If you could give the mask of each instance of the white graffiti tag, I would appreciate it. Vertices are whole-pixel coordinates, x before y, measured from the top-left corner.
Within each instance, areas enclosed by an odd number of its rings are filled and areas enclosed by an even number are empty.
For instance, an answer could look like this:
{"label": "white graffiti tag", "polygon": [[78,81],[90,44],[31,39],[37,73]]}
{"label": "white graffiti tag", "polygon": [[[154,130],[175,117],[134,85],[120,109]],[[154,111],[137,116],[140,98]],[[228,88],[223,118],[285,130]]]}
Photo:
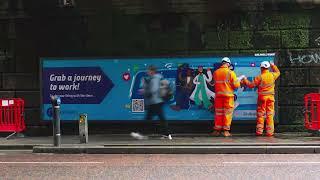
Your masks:
{"label": "white graffiti tag", "polygon": [[319,63],[320,65],[320,53],[314,53],[310,54],[302,55],[297,55],[293,57],[290,53],[289,58],[289,59],[292,64],[317,64]]}
{"label": "white graffiti tag", "polygon": [[320,45],[320,36],[316,39],[315,40],[316,43],[319,47]]}

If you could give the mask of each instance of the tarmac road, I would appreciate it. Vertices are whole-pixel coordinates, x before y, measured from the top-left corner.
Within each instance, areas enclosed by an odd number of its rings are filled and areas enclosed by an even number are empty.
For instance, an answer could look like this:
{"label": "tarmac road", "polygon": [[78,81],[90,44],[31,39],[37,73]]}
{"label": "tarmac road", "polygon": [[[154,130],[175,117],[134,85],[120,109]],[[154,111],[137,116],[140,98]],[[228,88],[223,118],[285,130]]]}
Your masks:
{"label": "tarmac road", "polygon": [[320,179],[320,155],[314,154],[275,154],[245,155],[230,154],[226,155],[222,154],[200,154],[196,155],[181,154],[177,155],[173,154],[165,155],[158,154],[136,155],[118,155],[80,154],[76,155],[68,154],[32,154],[31,151],[23,150],[19,151],[0,151],[0,175],[1,179],[97,179],[179,179],[198,179],[196,180],[209,179],[272,179]]}

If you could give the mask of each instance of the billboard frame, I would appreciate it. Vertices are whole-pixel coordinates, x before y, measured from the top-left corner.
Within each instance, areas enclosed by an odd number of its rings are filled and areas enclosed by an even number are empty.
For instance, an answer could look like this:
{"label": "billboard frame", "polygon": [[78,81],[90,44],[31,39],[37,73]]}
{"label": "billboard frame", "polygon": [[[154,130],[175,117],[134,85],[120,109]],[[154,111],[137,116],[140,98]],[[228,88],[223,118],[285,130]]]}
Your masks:
{"label": "billboard frame", "polygon": [[[132,59],[148,59],[149,57],[152,62],[156,58],[207,58],[211,57],[216,58],[222,58],[225,56],[221,55],[173,55],[167,56],[162,56],[101,56],[95,57],[97,56],[79,57],[40,57],[39,65],[40,93],[40,121],[45,124],[49,124],[53,121],[47,120],[43,120],[43,81],[42,77],[43,63],[44,60],[66,60],[70,61],[77,60],[86,60],[90,59],[101,60],[109,60],[132,61]],[[99,124],[118,124],[116,123],[123,124],[134,124],[143,122],[146,120],[137,120],[131,121],[133,120],[90,120],[90,123]],[[274,60],[275,64],[279,64],[278,63],[277,53],[257,53],[255,54],[249,54],[229,55],[227,56],[236,57],[251,57],[249,56],[258,57],[267,57],[274,56]],[[279,81],[275,85],[276,92],[275,95],[275,112],[274,121],[275,125],[279,124],[279,112],[278,97]],[[204,124],[214,120],[210,120],[169,120],[168,123],[173,124],[177,124],[181,123],[184,124],[195,123]],[[249,124],[254,124],[257,122],[254,120],[240,120],[232,121],[232,124],[238,125]],[[64,123],[69,124],[75,123],[78,121],[72,120],[63,120],[62,118],[61,123],[64,124]],[[62,104],[63,107],[63,101]]]}

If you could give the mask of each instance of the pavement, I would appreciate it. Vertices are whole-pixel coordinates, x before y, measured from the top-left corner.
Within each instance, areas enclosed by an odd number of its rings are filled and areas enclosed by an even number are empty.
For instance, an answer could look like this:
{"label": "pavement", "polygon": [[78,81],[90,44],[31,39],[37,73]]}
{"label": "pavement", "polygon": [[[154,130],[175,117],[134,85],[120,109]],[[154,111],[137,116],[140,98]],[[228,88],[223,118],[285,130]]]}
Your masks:
{"label": "pavement", "polygon": [[53,138],[49,136],[35,137],[14,137],[10,139],[0,138],[0,150],[33,150],[34,153],[51,153],[74,154],[84,153],[93,154],[306,154],[320,153],[320,137],[309,133],[283,133],[277,134],[273,137],[255,137],[254,134],[233,134],[233,137],[213,137],[206,134],[173,134],[173,140],[163,139],[157,135],[149,135],[148,140],[138,140],[134,139],[128,134],[109,135],[111,134],[89,135],[89,142],[86,144],[80,144],[79,136],[66,136],[62,135],[62,144],[58,147],[53,147]]}

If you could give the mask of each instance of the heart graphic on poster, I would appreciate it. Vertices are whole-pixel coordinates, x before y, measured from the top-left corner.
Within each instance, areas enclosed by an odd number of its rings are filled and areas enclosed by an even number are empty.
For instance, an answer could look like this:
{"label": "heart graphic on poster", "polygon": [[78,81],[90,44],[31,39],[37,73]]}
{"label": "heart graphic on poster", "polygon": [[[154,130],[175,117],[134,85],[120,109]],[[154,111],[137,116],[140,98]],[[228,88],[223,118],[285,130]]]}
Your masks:
{"label": "heart graphic on poster", "polygon": [[127,72],[123,74],[123,80],[128,81],[130,80],[130,74]]}

